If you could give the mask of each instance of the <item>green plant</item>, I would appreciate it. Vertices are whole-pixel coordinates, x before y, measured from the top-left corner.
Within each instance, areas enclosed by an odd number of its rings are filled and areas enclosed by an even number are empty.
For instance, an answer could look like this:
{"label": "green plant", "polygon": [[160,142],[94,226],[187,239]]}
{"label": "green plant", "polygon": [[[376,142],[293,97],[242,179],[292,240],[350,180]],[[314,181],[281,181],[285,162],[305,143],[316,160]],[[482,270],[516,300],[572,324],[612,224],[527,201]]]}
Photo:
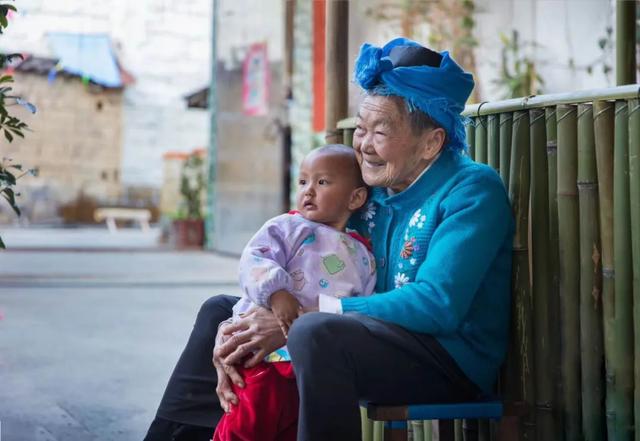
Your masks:
{"label": "green plant", "polygon": [[[384,0],[375,7],[368,7],[366,14],[379,21],[386,22],[395,28],[405,37],[428,43],[431,48],[437,50],[448,50],[456,61],[466,70],[476,74],[476,63],[473,49],[477,46],[478,42],[473,35],[475,24],[474,16],[475,10],[475,0]],[[478,102],[479,94],[479,88],[477,84],[473,94],[473,100]]]}
{"label": "green plant", "polygon": [[202,194],[205,187],[204,160],[198,153],[192,153],[185,160],[182,170],[181,179],[180,191],[183,198],[180,210],[177,217],[189,219],[202,219]]}
{"label": "green plant", "polygon": [[613,71],[612,62],[613,53],[615,50],[615,46],[613,38],[613,29],[610,25],[605,28],[605,34],[598,39],[598,46],[600,50],[600,53],[598,57],[590,63],[583,66],[578,66],[573,58],[569,58],[569,67],[572,69],[578,69],[585,70],[589,75],[593,74],[596,67],[601,66],[602,71],[608,83],[612,81],[611,75]]}
{"label": "green plant", "polygon": [[[12,75],[1,74],[0,79],[0,130],[8,142],[13,142],[15,135],[24,139],[24,133],[28,128],[27,124],[9,113],[7,108],[13,105],[20,105],[35,114],[35,106],[18,96],[12,94],[13,87],[9,86],[13,81]],[[11,158],[2,158],[0,165],[0,193],[19,217],[21,213],[15,198],[20,195],[15,190],[16,181],[27,174],[35,174],[35,170],[23,170],[22,164],[14,164]],[[16,8],[12,4],[1,3],[0,8],[0,35],[7,28],[10,11],[16,12]],[[0,70],[16,59],[23,59],[22,55],[14,53],[12,54],[0,54]],[[5,245],[0,236],[0,249],[4,249]]]}
{"label": "green plant", "polygon": [[537,72],[535,60],[523,54],[523,50],[528,47],[535,46],[535,43],[527,42],[520,42],[518,30],[513,30],[510,39],[507,35],[500,33],[500,39],[502,43],[500,71],[500,77],[492,82],[499,86],[503,91],[504,99],[528,96],[542,93],[541,86],[545,83]]}

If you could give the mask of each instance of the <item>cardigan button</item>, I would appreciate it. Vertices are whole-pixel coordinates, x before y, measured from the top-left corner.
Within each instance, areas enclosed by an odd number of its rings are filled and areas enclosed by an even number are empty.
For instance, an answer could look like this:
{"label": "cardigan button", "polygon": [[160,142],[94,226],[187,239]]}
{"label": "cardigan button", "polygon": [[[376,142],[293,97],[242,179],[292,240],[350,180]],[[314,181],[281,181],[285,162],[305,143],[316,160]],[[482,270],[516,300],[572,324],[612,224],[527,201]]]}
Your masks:
{"label": "cardigan button", "polygon": [[385,266],[385,258],[383,257],[379,259],[379,266],[382,268],[386,267]]}

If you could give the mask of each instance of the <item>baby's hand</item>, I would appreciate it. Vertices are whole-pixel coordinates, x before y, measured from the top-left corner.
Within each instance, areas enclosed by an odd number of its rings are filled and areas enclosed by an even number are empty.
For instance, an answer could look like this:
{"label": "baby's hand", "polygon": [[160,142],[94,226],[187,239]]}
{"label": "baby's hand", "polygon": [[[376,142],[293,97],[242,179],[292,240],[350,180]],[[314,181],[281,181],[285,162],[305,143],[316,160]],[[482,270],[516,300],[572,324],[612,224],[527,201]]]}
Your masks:
{"label": "baby's hand", "polygon": [[281,328],[285,337],[288,337],[288,331],[294,320],[302,313],[301,306],[295,297],[287,291],[283,290],[279,290],[271,295],[270,301],[271,309]]}

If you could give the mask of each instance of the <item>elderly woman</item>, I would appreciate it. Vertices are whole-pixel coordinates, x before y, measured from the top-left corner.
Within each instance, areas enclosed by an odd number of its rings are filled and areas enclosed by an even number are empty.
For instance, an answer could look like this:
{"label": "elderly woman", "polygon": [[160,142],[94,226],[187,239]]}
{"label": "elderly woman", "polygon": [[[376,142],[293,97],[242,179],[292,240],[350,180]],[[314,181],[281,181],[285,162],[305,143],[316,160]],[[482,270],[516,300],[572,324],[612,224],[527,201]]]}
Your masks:
{"label": "elderly woman", "polygon": [[[380,48],[365,43],[356,62],[355,80],[366,91],[357,116],[354,145],[365,182],[374,188],[367,209],[352,220],[352,226],[371,238],[378,269],[375,296],[337,299],[322,296],[319,312],[305,314],[294,322],[287,341],[297,380],[300,398],[299,441],[360,440],[359,399],[384,403],[446,402],[475,399],[491,391],[506,350],[510,305],[511,250],[513,225],[507,194],[497,174],[490,167],[474,163],[466,154],[461,112],[474,84],[472,76],[461,69],[446,52],[437,53],[401,37]],[[199,314],[192,335],[170,381],[147,440],[164,440],[163,434],[195,433],[195,426],[212,427],[215,405],[209,356],[218,324],[230,316],[231,298],[216,297],[206,302]],[[233,366],[239,362],[254,364],[285,342],[271,311],[258,309],[237,324],[220,326],[214,357],[217,374],[217,394],[223,410],[238,401],[228,382],[242,383]]]}

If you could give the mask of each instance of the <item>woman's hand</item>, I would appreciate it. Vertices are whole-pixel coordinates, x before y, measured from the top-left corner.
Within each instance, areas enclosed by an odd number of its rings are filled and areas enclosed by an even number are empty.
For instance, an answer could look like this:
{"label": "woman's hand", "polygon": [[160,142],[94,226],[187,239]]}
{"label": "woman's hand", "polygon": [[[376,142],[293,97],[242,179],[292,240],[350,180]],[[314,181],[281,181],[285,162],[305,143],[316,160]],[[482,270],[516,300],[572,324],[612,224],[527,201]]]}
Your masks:
{"label": "woman's hand", "polygon": [[[218,358],[225,367],[244,362],[244,367],[254,367],[268,354],[285,345],[286,341],[278,323],[272,312],[260,306],[249,311],[239,320],[232,324],[220,328],[220,333],[223,341],[216,345],[214,352],[214,362]],[[230,371],[226,367],[225,372]]]}
{"label": "woman's hand", "polygon": [[301,306],[297,299],[292,294],[285,290],[279,290],[272,294],[270,298],[270,303],[271,309],[278,322],[279,325],[285,338],[288,336],[288,331],[295,319],[302,314]]}
{"label": "woman's hand", "polygon": [[217,383],[216,390],[221,406],[225,412],[231,411],[231,405],[238,405],[238,399],[231,386],[232,382],[243,389],[244,382],[234,366],[225,364],[219,354],[218,348],[227,340],[224,329],[232,324],[230,322],[221,325],[218,329],[215,341],[215,345],[213,353],[213,364],[217,373]]}

